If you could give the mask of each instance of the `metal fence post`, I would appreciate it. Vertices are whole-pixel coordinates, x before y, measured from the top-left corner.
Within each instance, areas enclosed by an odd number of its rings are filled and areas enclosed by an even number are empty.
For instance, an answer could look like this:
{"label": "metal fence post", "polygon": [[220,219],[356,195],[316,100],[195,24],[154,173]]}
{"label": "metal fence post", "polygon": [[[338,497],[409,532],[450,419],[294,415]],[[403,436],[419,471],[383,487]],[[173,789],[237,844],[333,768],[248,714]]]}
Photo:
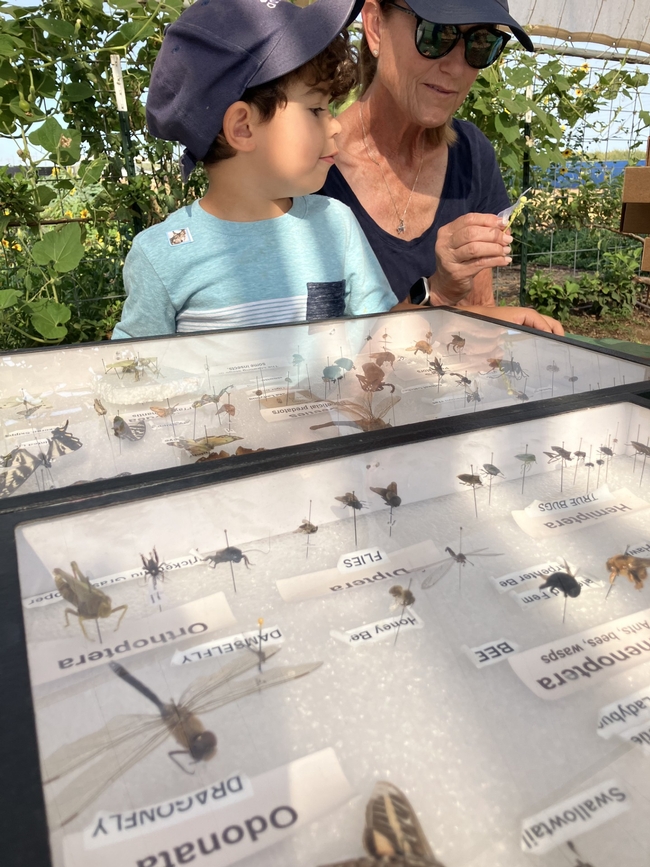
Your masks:
{"label": "metal fence post", "polygon": [[[126,173],[128,178],[135,178],[135,167],[132,154],[130,129],[128,111],[122,73],[120,55],[110,54],[110,61],[119,120],[123,154]],[[142,213],[136,204],[136,212],[133,218],[133,224],[136,234],[143,229]]]}
{"label": "metal fence post", "polygon": [[[526,290],[527,278],[528,250],[529,218],[529,209],[527,203],[523,210],[523,223],[521,233],[521,252],[519,301],[521,306],[525,306],[527,301],[527,294]],[[530,188],[530,146],[532,111],[526,111],[524,126],[524,134],[526,145],[523,157],[522,188],[522,193]],[[526,98],[530,100],[533,96],[533,88],[529,85],[526,90]]]}

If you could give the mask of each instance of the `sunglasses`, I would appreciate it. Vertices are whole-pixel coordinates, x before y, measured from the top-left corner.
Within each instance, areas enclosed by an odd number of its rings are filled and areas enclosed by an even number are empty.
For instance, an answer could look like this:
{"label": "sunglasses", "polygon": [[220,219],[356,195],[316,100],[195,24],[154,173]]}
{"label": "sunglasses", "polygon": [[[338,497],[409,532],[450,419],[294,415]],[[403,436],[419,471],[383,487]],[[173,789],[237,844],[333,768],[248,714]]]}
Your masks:
{"label": "sunglasses", "polygon": [[384,2],[381,6],[390,6],[416,18],[415,45],[420,55],[429,59],[437,59],[448,55],[462,39],[464,43],[464,57],[469,66],[475,69],[485,69],[496,61],[505,48],[511,36],[491,25],[479,24],[462,33],[455,24],[436,24],[423,19],[411,10],[392,2]]}

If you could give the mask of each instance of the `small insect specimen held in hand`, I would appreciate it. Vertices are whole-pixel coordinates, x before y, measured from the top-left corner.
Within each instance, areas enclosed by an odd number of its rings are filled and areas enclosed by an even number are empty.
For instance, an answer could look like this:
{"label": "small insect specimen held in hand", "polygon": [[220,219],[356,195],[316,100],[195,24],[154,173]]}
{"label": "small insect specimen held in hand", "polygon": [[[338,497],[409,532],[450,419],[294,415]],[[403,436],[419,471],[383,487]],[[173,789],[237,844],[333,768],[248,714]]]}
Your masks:
{"label": "small insect specimen held in hand", "polygon": [[445,867],[435,856],[424,834],[414,809],[402,791],[390,782],[379,781],[375,785],[366,809],[365,826],[362,837],[363,847],[368,855],[322,866],[323,867]]}
{"label": "small insect specimen held in hand", "polygon": [[636,590],[642,590],[647,576],[647,567],[650,566],[650,558],[638,558],[628,553],[626,548],[625,553],[613,556],[606,561],[606,566],[610,573],[609,577],[610,585],[608,594],[616,579],[620,575],[625,575],[634,586]]}
{"label": "small insect specimen held in hand", "polygon": [[167,445],[183,449],[196,457],[207,455],[214,449],[222,445],[226,445],[235,441],[243,439],[243,437],[232,435],[222,435],[220,436],[207,436],[197,440],[180,438],[171,442],[168,442]]}
{"label": "small insect specimen held in hand", "polygon": [[395,602],[391,606],[391,611],[401,607],[403,608],[412,606],[415,602],[415,597],[412,591],[399,585],[395,585],[389,589],[390,595],[394,597]]}
{"label": "small insect specimen held in hand", "polygon": [[460,334],[453,334],[452,339],[446,346],[448,354],[451,348],[457,354],[461,354],[466,344],[466,339],[462,338]]}
{"label": "small insect specimen held in hand", "polygon": [[53,576],[58,591],[65,600],[75,607],[64,609],[65,617],[65,626],[69,627],[69,614],[77,618],[82,632],[85,638],[90,641],[94,640],[87,634],[84,625],[85,620],[95,620],[100,642],[102,641],[98,622],[100,618],[105,619],[118,612],[122,612],[113,631],[117,631],[128,608],[126,604],[113,608],[110,597],[100,589],[92,585],[87,577],[83,575],[76,562],[71,562],[72,575],[59,568],[53,569]]}
{"label": "small insect specimen held in hand", "polygon": [[394,393],[395,387],[393,384],[384,382],[385,373],[380,366],[372,362],[369,362],[362,365],[363,375],[356,375],[363,391],[370,392],[377,392],[386,388],[390,389],[391,393]]}
{"label": "small insect specimen held in hand", "polygon": [[119,415],[114,417],[113,422],[113,429],[114,435],[120,439],[134,441],[138,441],[142,439],[146,432],[146,424],[144,419],[139,420],[130,425]]}
{"label": "small insect specimen held in hand", "polygon": [[390,365],[391,369],[394,369],[394,363],[396,359],[395,355],[389,351],[385,350],[381,352],[373,353],[369,356],[374,360],[379,367],[383,367],[384,363]]}
{"label": "small insect specimen held in hand", "polygon": [[575,576],[576,573],[572,573],[566,560],[564,560],[565,571],[556,572],[547,577],[545,581],[539,587],[540,590],[547,589],[556,590],[564,595],[563,623],[565,621],[567,597],[576,598],[580,595],[582,588]]}
{"label": "small insect specimen held in hand", "polygon": [[[44,783],[49,784],[79,770],[73,780],[54,797],[60,826],[64,826],[85,810],[115,781],[171,736],[181,748],[170,751],[169,756],[184,772],[188,773],[175,756],[185,755],[191,764],[210,760],[217,754],[217,739],[213,732],[206,730],[199,716],[263,690],[310,674],[321,666],[321,662],[275,667],[246,680],[233,680],[240,675],[257,667],[262,659],[256,654],[241,654],[212,674],[195,679],[185,690],[178,701],[162,702],[157,695],[118,663],[109,663],[113,672],[156,706],[158,714],[129,714],[115,716],[102,728],[77,740],[62,746],[44,760],[42,766]],[[279,651],[279,647],[270,647],[263,652],[263,662]]]}

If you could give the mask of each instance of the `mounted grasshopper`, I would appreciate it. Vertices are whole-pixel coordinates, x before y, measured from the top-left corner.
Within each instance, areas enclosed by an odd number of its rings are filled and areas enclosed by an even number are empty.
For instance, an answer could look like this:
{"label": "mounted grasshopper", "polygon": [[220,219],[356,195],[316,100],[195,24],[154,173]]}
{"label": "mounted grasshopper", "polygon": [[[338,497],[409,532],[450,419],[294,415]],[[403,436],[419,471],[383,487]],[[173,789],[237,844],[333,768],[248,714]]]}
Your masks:
{"label": "mounted grasshopper", "polygon": [[117,630],[128,608],[126,604],[113,608],[110,597],[102,591],[91,584],[87,577],[82,574],[76,562],[71,562],[72,575],[59,568],[53,569],[53,575],[57,589],[63,598],[75,607],[65,609],[65,626],[69,627],[69,615],[77,617],[82,633],[87,640],[93,641],[87,633],[84,626],[84,620],[95,620],[100,644],[102,640],[98,622],[99,618],[105,619],[118,612],[122,612],[115,628]]}

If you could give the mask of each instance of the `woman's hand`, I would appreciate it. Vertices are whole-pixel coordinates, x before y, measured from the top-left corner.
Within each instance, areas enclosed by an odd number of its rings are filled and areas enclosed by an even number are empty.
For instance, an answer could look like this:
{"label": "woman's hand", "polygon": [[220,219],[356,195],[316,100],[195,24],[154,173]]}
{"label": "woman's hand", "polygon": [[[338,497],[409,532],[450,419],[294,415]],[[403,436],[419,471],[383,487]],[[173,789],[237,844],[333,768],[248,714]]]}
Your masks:
{"label": "woman's hand", "polygon": [[523,307],[472,306],[459,308],[464,312],[470,312],[485,316],[515,325],[522,325],[558,335],[564,335],[564,330],[560,322],[550,317],[541,314],[531,308]]}
{"label": "woman's hand", "polygon": [[506,266],[511,263],[510,248],[512,237],[501,219],[492,214],[469,213],[438,229],[435,248],[437,269],[429,280],[433,304],[455,306],[472,291],[474,276],[487,269]]}

